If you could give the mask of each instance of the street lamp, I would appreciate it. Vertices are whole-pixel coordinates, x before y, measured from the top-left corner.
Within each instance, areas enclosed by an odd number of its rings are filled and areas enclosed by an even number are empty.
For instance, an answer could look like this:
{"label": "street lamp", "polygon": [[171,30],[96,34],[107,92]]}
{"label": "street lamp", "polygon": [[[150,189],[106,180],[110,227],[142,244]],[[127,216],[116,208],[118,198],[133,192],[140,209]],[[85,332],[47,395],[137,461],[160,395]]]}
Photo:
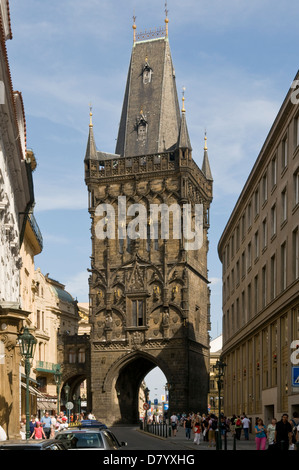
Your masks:
{"label": "street lamp", "polygon": [[60,370],[60,365],[56,365],[56,370],[54,374],[54,379],[56,384],[57,398],[57,415],[59,415],[60,409],[60,392],[61,378],[62,374]]}
{"label": "street lamp", "polygon": [[30,439],[30,425],[29,392],[29,381],[30,377],[31,361],[34,356],[35,348],[37,341],[35,337],[30,333],[28,327],[24,327],[23,333],[19,337],[20,352],[25,362],[26,387],[26,402],[25,406],[26,420],[26,440]]}
{"label": "street lamp", "polygon": [[[64,391],[66,396],[66,404],[67,406],[68,405],[68,401],[70,389],[70,387],[67,383],[64,387]],[[69,408],[70,407],[66,406],[67,407],[67,412],[68,424],[69,422]]]}
{"label": "street lamp", "polygon": [[217,436],[218,450],[221,450],[222,446],[221,435],[221,389],[223,384],[224,370],[226,366],[226,365],[220,358],[213,367],[214,372],[216,372],[215,377],[217,382],[218,388],[218,434]]}
{"label": "street lamp", "polygon": [[[149,395],[150,391],[147,386],[144,391],[145,395],[145,398],[147,405],[149,400]],[[147,416],[148,410],[146,407],[145,414],[145,429],[147,429]]]}

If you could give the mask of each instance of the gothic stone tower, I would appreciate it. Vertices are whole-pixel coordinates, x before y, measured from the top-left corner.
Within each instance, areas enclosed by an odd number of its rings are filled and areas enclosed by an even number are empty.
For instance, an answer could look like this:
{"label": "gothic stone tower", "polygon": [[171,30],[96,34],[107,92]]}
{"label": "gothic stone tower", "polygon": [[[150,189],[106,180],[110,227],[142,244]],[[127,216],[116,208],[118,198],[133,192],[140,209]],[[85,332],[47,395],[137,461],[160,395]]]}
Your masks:
{"label": "gothic stone tower", "polygon": [[[96,148],[91,117],[85,161],[85,179],[89,194],[89,210],[91,218],[92,250],[90,275],[91,333],[91,379],[92,409],[96,416],[108,423],[138,422],[138,394],[140,385],[149,371],[157,366],[164,372],[170,388],[169,397],[170,411],[205,411],[207,406],[210,320],[209,305],[210,292],[207,271],[209,209],[212,198],[212,179],[206,146],[201,170],[194,161],[186,121],[185,109],[180,110],[168,38],[167,29],[165,33],[153,39],[139,38],[135,36],[128,76],[115,154],[100,152]],[[187,250],[184,238],[176,239],[172,237],[175,220],[170,211],[169,224],[169,239],[147,236],[133,239],[120,236],[133,218],[128,210],[134,204],[142,204],[147,210],[147,234],[152,233],[150,210],[152,204],[178,205],[191,204],[193,216],[195,204],[203,204],[203,243],[199,250]],[[108,227],[110,214],[98,214],[97,206],[107,203],[115,209],[115,239],[99,237],[97,230],[100,223]],[[127,215],[125,225],[119,218],[119,196],[125,197]],[[158,223],[160,228],[164,215],[160,213]]]}

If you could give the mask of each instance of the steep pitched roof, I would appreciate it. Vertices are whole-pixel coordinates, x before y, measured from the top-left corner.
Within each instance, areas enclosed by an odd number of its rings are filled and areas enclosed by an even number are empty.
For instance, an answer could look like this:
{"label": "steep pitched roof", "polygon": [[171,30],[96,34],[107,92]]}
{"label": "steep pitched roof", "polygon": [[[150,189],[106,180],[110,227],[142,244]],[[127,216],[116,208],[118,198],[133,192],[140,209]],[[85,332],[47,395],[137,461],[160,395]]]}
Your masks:
{"label": "steep pitched roof", "polygon": [[116,153],[125,156],[152,154],[176,148],[178,143],[181,119],[175,79],[175,75],[168,38],[160,38],[152,40],[136,42],[133,47],[124,100],[116,148]]}

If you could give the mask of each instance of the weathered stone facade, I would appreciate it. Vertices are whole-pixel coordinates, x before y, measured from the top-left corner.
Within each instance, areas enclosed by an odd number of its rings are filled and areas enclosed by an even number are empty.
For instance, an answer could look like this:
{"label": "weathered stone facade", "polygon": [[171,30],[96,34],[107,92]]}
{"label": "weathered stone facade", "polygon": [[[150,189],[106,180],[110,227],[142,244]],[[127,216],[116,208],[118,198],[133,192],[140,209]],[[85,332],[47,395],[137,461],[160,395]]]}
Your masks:
{"label": "weathered stone facade", "polygon": [[[89,210],[91,218],[92,248],[90,286],[91,316],[91,385],[93,413],[110,424],[116,422],[135,422],[138,418],[138,396],[140,385],[149,371],[157,366],[163,371],[170,386],[170,410],[205,411],[207,406],[209,347],[209,290],[207,276],[209,209],[212,198],[212,178],[199,169],[192,159],[192,153],[184,111],[180,114],[168,38],[134,44],[118,140],[116,148],[120,154],[111,155],[96,151],[91,121],[85,163],[85,179],[89,193]],[[204,216],[202,248],[192,251],[187,249],[184,237],[173,239],[175,216],[169,216],[169,239],[151,238],[152,221],[149,207],[154,204],[178,205],[183,215],[183,204],[191,204],[193,217],[195,204],[202,204]],[[125,212],[135,204],[142,204],[147,214],[147,237],[121,239],[120,234],[135,216],[128,216],[124,225],[119,214],[119,196],[125,197]],[[115,226],[120,229],[115,238],[101,239],[98,229],[104,220],[96,209],[101,204],[110,204],[115,210]],[[162,212],[159,219],[159,231],[166,215]],[[167,101],[171,115],[166,116]],[[208,165],[206,153],[205,158],[206,169]],[[162,140],[165,148],[161,152]],[[144,71],[150,72],[144,78]],[[139,126],[145,126],[141,133]]]}

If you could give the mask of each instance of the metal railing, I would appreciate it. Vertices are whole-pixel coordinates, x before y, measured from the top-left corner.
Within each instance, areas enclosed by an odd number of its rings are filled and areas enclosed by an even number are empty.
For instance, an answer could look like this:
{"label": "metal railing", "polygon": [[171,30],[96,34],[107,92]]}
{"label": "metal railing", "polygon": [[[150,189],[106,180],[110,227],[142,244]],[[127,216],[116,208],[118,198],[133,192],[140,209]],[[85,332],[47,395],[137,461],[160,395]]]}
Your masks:
{"label": "metal railing", "polygon": [[147,432],[155,435],[158,436],[166,438],[171,436],[171,428],[168,424],[164,423],[151,423],[149,424],[144,424],[143,429]]}

